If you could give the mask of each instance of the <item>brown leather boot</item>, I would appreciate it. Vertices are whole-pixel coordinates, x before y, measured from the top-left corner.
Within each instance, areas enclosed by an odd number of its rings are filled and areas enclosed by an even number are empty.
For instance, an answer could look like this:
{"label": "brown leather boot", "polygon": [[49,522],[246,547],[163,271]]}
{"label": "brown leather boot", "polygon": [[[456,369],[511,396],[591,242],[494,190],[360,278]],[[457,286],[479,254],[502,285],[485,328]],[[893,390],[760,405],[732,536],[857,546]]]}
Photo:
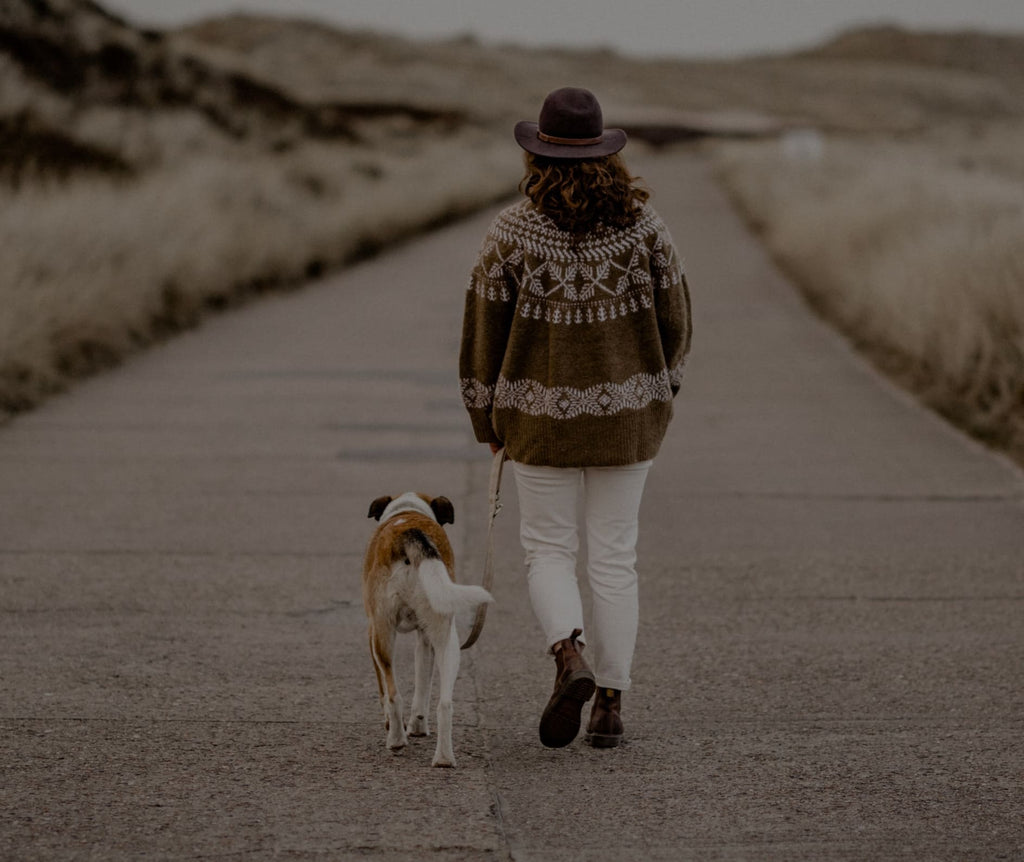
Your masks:
{"label": "brown leather boot", "polygon": [[556,661],[556,677],[554,691],[542,715],[539,728],[540,740],[544,746],[554,748],[564,747],[575,739],[580,729],[582,707],[591,697],[595,689],[594,676],[581,655],[582,645],[577,643],[576,638],[583,632],[576,628],[569,638],[556,643],[553,648]]}
{"label": "brown leather boot", "polygon": [[594,747],[601,748],[617,747],[623,738],[623,724],[621,718],[621,691],[613,689],[603,688],[598,690],[591,713],[587,728],[585,740]]}

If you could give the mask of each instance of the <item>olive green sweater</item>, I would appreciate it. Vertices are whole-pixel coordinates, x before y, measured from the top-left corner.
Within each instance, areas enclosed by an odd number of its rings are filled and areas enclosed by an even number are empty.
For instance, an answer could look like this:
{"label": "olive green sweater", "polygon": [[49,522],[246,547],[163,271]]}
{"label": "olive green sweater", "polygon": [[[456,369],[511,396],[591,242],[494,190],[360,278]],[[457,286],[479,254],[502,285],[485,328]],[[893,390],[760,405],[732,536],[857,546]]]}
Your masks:
{"label": "olive green sweater", "polygon": [[461,391],[478,441],[504,443],[511,459],[528,464],[561,467],[625,465],[654,458],[672,416],[672,400],[678,391],[691,337],[689,293],[681,264],[665,225],[650,205],[644,206],[635,225],[625,229],[600,228],[583,236],[565,232],[526,199],[503,210],[490,227],[470,278],[466,299],[460,359]]}

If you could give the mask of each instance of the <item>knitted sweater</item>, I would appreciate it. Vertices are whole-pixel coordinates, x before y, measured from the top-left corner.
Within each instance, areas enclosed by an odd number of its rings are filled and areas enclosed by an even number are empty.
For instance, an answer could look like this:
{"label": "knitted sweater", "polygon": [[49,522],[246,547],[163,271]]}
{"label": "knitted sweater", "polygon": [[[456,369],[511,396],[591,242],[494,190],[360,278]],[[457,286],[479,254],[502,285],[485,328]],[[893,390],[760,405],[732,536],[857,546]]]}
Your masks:
{"label": "knitted sweater", "polygon": [[470,278],[466,299],[460,358],[461,392],[478,441],[504,443],[511,459],[527,464],[560,467],[627,465],[655,457],[672,416],[672,400],[678,391],[691,336],[690,302],[685,276],[666,227],[650,205],[644,206],[635,225],[622,229],[604,227],[580,236],[562,230],[527,199],[502,210],[490,227]]}

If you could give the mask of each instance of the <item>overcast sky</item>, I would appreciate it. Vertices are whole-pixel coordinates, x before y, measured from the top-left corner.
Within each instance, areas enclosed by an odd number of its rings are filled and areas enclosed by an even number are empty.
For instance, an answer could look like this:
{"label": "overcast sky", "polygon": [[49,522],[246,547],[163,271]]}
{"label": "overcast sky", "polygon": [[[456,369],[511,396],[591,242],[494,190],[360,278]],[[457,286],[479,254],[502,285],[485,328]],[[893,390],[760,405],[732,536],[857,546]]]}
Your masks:
{"label": "overcast sky", "polygon": [[644,55],[721,56],[792,48],[813,44],[855,24],[887,22],[927,29],[971,28],[992,31],[1024,31],[1024,0],[499,0],[323,0],[107,0],[100,3],[144,25],[171,26],[230,11],[260,11],[279,15],[313,17],[345,26],[375,29],[422,37],[439,37],[471,32],[487,41],[508,41],[531,45],[607,45],[625,52]]}

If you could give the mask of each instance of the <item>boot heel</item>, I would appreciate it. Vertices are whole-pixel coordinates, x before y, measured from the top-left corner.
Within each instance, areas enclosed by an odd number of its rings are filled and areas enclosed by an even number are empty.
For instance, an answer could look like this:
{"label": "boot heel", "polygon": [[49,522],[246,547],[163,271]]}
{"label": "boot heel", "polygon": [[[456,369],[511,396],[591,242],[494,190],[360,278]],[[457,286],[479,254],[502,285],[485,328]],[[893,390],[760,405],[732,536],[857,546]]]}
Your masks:
{"label": "boot heel", "polygon": [[621,692],[613,689],[600,689],[597,694],[588,724],[585,741],[593,747],[598,748],[613,748],[619,745],[623,736],[623,725],[621,719]]}

